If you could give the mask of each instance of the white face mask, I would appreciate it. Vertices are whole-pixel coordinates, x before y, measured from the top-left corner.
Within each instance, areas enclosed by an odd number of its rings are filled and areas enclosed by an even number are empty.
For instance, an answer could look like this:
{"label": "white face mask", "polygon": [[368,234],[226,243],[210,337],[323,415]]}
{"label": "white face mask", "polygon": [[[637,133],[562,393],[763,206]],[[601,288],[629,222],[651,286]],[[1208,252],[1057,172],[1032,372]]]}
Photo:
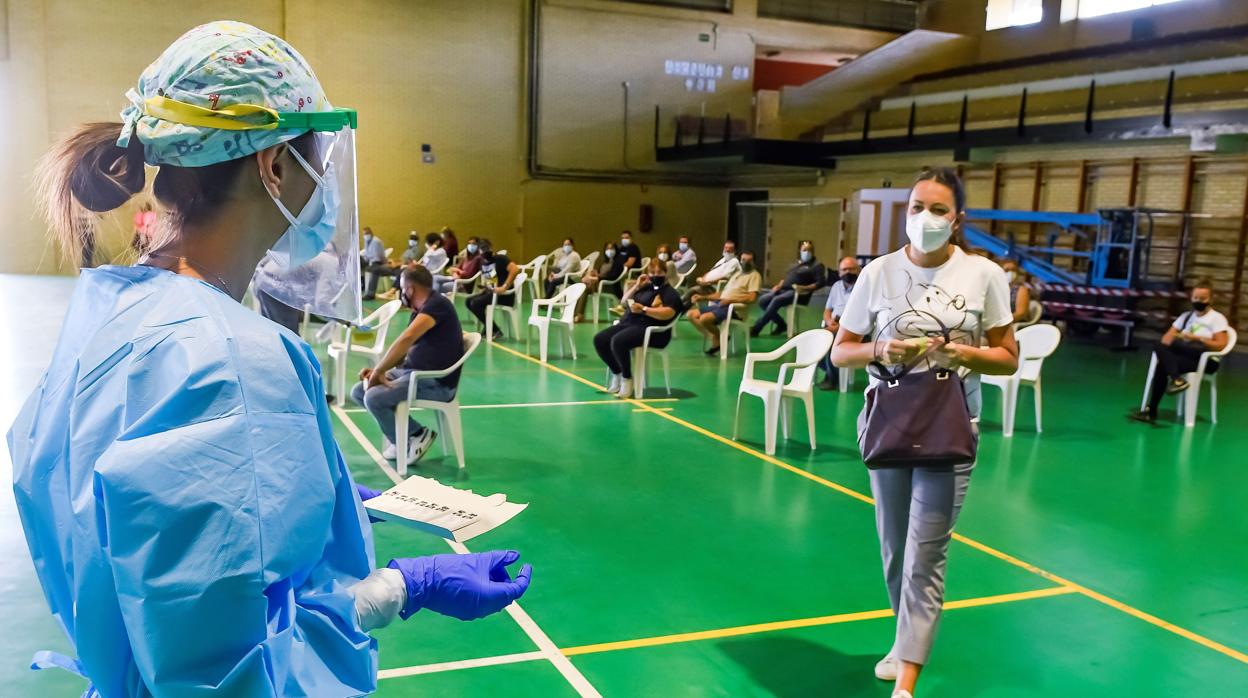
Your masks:
{"label": "white face mask", "polygon": [[688,243],[682,242],[678,244],[679,251],[683,252],[688,251],[689,247]]}
{"label": "white face mask", "polygon": [[726,250],[723,253],[723,259],[727,260],[732,258],[735,255],[731,252]]}
{"label": "white face mask", "polygon": [[573,249],[574,248],[570,245],[566,244],[562,246],[562,250],[565,255],[571,253]]}
{"label": "white face mask", "polygon": [[1013,284],[1017,278],[1017,274],[1014,270],[1010,270],[1005,272],[1006,277],[1008,283]]}
{"label": "white face mask", "polygon": [[669,253],[663,252],[665,253],[659,253],[658,256],[659,260],[663,261],[664,262],[668,261],[669,257]]}
{"label": "white face mask", "polygon": [[631,242],[631,238],[621,238],[621,247],[625,247],[629,246]]}
{"label": "white face mask", "polygon": [[615,250],[613,249],[607,249],[604,253],[606,257],[606,258],[610,259],[614,257],[615,255]]}
{"label": "white face mask", "polygon": [[926,254],[937,250],[947,244],[952,234],[952,220],[933,214],[929,209],[908,217],[906,227],[907,235],[912,246],[919,251]]}

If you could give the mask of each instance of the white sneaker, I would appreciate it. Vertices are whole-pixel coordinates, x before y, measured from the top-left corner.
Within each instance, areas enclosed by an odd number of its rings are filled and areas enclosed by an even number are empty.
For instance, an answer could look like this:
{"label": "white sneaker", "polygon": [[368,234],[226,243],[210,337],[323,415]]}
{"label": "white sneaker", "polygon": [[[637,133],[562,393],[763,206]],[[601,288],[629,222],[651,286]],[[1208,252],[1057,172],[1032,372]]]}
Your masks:
{"label": "white sneaker", "polygon": [[615,393],[616,396],[623,399],[627,399],[632,397],[633,389],[633,379],[621,378],[619,389]]}
{"label": "white sneaker", "polygon": [[622,378],[621,374],[611,373],[607,388],[607,392],[613,394],[618,392]]}
{"label": "white sneaker", "polygon": [[384,440],[384,447],[382,453],[382,457],[387,460],[395,460],[397,456],[395,443],[394,444],[388,440]]}
{"label": "white sneaker", "polygon": [[874,673],[878,680],[885,681],[895,681],[898,674],[898,663],[896,657],[891,652],[878,662],[875,666]]}
{"label": "white sneaker", "polygon": [[912,693],[906,690],[902,689],[896,689],[892,695],[892,698],[913,698]]}
{"label": "white sneaker", "polygon": [[426,428],[419,436],[411,437],[409,440],[407,464],[411,465],[419,461],[430,449],[437,435],[435,431],[429,428]]}

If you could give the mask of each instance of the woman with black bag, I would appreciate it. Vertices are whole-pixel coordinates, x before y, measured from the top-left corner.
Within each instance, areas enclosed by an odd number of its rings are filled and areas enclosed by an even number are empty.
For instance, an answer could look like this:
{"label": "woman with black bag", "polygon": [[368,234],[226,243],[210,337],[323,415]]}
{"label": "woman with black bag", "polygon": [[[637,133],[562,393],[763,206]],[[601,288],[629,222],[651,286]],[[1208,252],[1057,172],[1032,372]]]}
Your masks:
{"label": "woman with black bag", "polygon": [[[911,698],[920,672],[930,656],[943,602],[948,545],[969,484],[978,438],[974,423],[980,412],[979,374],[1008,375],[1016,371],[1018,350],[1013,331],[1008,285],[1004,272],[990,260],[963,252],[953,239],[964,219],[965,191],[957,175],[947,168],[923,172],[911,192],[907,222],[908,246],[868,263],[855,285],[842,316],[830,359],[836,366],[867,367],[872,375],[863,412],[859,418],[859,442],[870,471],[887,590],[897,618],[896,643],[875,668],[877,678],[896,681],[894,697]],[[864,344],[862,338],[873,335],[876,340]]]}

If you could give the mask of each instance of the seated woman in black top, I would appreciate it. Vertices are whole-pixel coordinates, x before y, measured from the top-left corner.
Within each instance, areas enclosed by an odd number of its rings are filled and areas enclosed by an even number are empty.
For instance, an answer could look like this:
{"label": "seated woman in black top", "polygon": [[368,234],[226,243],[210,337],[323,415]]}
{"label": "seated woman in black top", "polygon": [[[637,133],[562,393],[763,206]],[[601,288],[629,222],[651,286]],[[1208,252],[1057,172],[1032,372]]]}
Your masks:
{"label": "seated woman in black top", "polygon": [[[626,292],[623,299],[627,312],[619,322],[595,335],[594,344],[596,351],[609,368],[611,375],[608,391],[620,397],[631,397],[633,387],[631,359],[631,351],[642,345],[646,328],[668,323],[680,313],[682,304],[679,293],[668,283],[663,263],[654,258],[645,271]],[[671,331],[652,334],[650,346],[661,349],[671,341]]]}
{"label": "seated woman in black top", "polygon": [[[498,295],[497,305],[514,306],[515,295],[507,292],[512,290],[514,281],[518,272],[518,266],[505,255],[495,252],[489,239],[483,238],[478,241],[481,258],[481,272],[484,289],[466,300],[466,306],[484,327],[485,320],[485,310],[493,301],[495,295],[506,293],[506,295]],[[500,338],[503,332],[496,326],[493,330],[494,339]]]}
{"label": "seated woman in black top", "polygon": [[799,243],[799,259],[788,268],[782,281],[760,296],[758,302],[764,313],[755,323],[751,329],[751,336],[758,336],[767,324],[775,323],[774,335],[783,334],[787,331],[787,324],[781,314],[782,309],[795,302],[808,305],[812,292],[826,284],[826,270],[823,264],[815,258],[813,241],[804,240]]}

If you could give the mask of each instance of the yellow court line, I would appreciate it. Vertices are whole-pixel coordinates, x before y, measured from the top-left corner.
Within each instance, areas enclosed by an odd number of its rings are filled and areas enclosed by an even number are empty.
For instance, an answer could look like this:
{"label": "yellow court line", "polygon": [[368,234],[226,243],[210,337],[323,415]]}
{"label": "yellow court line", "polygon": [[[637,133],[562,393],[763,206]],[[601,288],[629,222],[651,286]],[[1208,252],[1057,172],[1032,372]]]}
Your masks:
{"label": "yellow court line", "polygon": [[[1064,578],[958,533],[953,533],[954,539],[984,553],[1061,585],[1066,586],[1089,598],[1143,621],[1248,665],[1248,654],[1234,649]],[[874,505],[873,498],[794,466],[672,415],[633,400],[626,400],[634,403],[644,411],[650,412],[705,436],[812,481],[868,504]],[[541,364],[538,360],[500,345],[494,345],[508,352],[597,389],[606,389],[596,383],[555,366]]]}
{"label": "yellow court line", "polygon": [[[662,407],[660,408],[653,408],[654,411],[663,412],[670,412],[675,408],[667,407]],[[631,411],[634,412],[643,412],[650,411],[645,409],[640,408],[636,408]]]}
{"label": "yellow court line", "polygon": [[[739,626],[727,628],[654,637],[565,648],[561,650],[566,656],[573,656],[724,638],[763,633],[886,618],[895,615],[890,608],[877,610]],[[1075,588],[1060,586],[1031,591],[982,597],[946,603],[943,607],[947,610],[993,605],[1076,593]]]}

